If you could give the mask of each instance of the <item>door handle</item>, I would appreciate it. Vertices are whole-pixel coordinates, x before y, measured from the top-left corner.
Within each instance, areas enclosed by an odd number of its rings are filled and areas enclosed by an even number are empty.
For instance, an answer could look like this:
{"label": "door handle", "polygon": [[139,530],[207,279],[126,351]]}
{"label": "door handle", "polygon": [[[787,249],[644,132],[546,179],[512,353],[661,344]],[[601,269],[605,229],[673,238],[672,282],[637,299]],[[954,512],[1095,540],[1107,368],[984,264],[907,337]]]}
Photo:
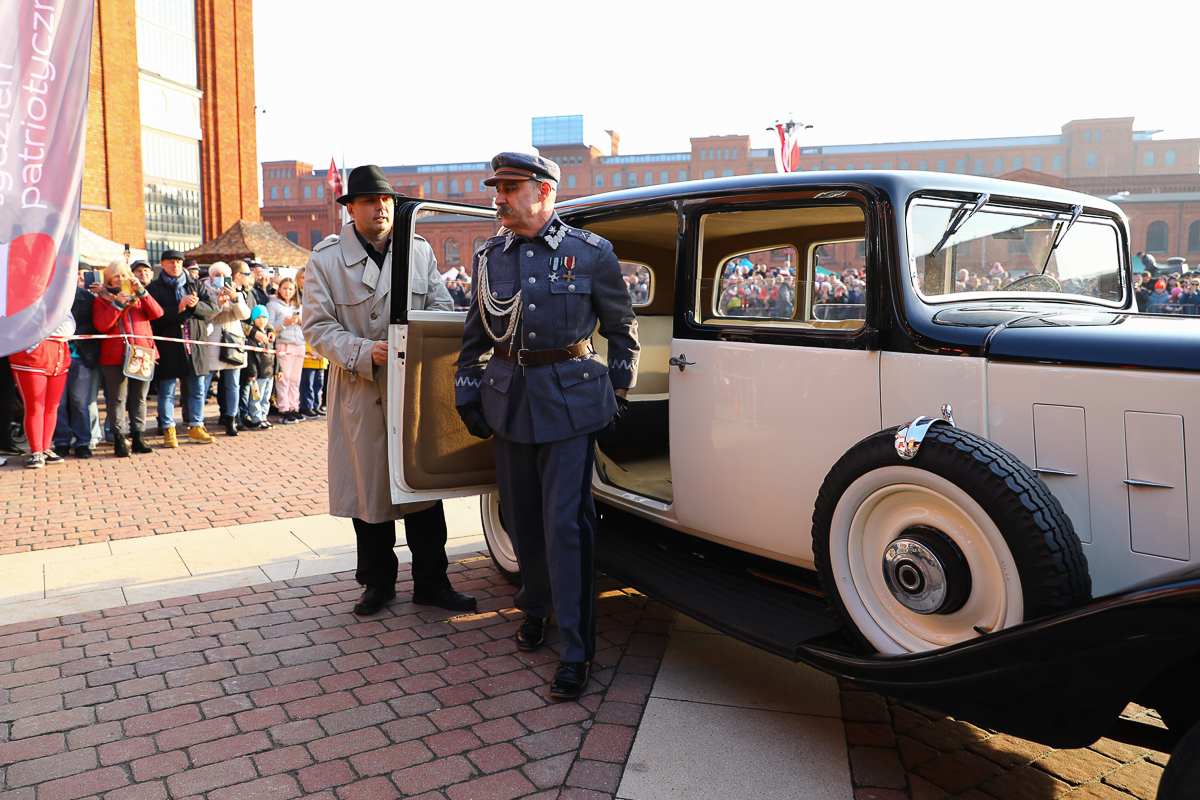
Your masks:
{"label": "door handle", "polygon": [[696,362],[686,360],[686,354],[681,353],[680,356],[676,357],[672,356],[669,360],[669,366],[677,366],[682,373],[686,366],[695,365]]}

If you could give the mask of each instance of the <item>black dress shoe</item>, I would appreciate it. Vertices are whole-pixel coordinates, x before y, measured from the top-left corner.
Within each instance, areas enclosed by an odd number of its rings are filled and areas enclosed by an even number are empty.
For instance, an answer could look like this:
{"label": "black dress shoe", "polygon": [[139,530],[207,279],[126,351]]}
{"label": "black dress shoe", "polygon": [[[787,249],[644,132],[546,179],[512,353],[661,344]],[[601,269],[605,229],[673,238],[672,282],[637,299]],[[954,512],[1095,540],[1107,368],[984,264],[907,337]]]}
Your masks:
{"label": "black dress shoe", "polygon": [[470,611],[476,608],[476,598],[458,592],[449,588],[430,594],[413,594],[413,604],[438,606],[444,609],[456,611]]}
{"label": "black dress shoe", "polygon": [[515,636],[518,650],[527,652],[534,651],[540,648],[544,642],[545,629],[550,617],[538,617],[532,614],[526,613],[525,618]]}
{"label": "black dress shoe", "polygon": [[591,663],[584,660],[584,662],[560,662],[551,685],[550,696],[554,699],[560,700],[577,698],[583,694],[588,682]]}
{"label": "black dress shoe", "polygon": [[395,598],[396,594],[394,587],[386,586],[368,586],[363,593],[354,607],[353,613],[360,616],[369,616],[378,612],[391,600]]}
{"label": "black dress shoe", "polygon": [[81,445],[76,447],[74,451],[75,456],[82,459],[91,458],[93,454],[90,447]]}

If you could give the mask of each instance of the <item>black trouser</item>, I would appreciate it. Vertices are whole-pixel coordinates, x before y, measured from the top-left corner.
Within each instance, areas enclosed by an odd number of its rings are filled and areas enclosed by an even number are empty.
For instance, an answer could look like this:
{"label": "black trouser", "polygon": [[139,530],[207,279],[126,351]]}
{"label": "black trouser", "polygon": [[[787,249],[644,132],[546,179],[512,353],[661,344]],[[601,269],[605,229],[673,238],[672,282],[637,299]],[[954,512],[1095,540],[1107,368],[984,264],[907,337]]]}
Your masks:
{"label": "black trouser", "polygon": [[[438,500],[430,509],[408,514],[404,517],[405,535],[408,548],[412,555],[412,571],[415,594],[430,595],[451,587],[446,573],[448,564],[445,548],[447,540],[447,529],[442,501]],[[394,551],[396,540],[395,522],[369,523],[357,518],[352,519],[357,541],[357,568],[355,578],[358,583],[365,586],[395,586],[399,561]]]}
{"label": "black trouser", "polygon": [[13,409],[15,398],[15,379],[11,370],[9,359],[7,356],[0,358],[0,444],[7,449],[13,449],[12,430]]}

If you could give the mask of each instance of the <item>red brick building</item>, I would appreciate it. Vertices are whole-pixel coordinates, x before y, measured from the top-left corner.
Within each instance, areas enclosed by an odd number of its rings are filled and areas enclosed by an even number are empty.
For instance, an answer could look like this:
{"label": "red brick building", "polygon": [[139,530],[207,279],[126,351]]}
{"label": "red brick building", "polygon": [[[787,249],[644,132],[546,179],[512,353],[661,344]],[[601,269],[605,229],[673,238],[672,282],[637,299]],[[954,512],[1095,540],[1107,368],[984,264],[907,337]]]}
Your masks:
{"label": "red brick building", "polygon": [[[1200,261],[1200,139],[1155,140],[1159,131],[1135,130],[1133,117],[1070,121],[1054,135],[805,147],[799,160],[801,170],[897,169],[959,172],[1056,185],[1103,197],[1112,197],[1129,215],[1133,250],[1153,252],[1160,258],[1179,255]],[[687,152],[620,155],[618,134],[606,130],[608,153],[584,141],[582,116],[533,118],[533,144],[540,154],[559,163],[562,173],[558,197],[565,199],[616,189],[715,177],[775,172],[773,149],[751,147],[749,135],[694,137]],[[339,228],[337,207],[324,184],[327,171],[299,161],[263,162],[264,202],[261,216],[298,244],[308,247]],[[487,161],[447,164],[386,166],[382,169],[399,191],[410,196],[488,205],[491,201],[480,181],[490,174]],[[435,233],[441,226],[425,226],[443,268],[456,246],[461,260],[469,263],[469,242],[490,232],[488,223],[475,223],[471,232]]]}
{"label": "red brick building", "polygon": [[168,246],[185,251],[223,232],[238,219],[259,220],[254,99],[252,0],[95,0],[82,215],[82,226],[105,238],[148,249],[153,260]]}

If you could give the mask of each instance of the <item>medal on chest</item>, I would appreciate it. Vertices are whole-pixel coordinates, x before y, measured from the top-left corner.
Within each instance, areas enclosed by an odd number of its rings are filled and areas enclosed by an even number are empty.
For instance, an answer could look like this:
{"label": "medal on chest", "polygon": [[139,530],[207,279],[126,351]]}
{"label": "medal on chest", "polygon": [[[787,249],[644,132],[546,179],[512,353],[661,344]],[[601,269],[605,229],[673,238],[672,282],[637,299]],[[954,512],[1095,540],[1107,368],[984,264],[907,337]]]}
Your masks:
{"label": "medal on chest", "polygon": [[[555,257],[550,259],[550,273],[548,277],[552,284],[562,280],[567,283],[571,283],[575,280],[575,275],[573,271],[576,265],[577,257]],[[562,269],[562,274],[558,271]]]}

